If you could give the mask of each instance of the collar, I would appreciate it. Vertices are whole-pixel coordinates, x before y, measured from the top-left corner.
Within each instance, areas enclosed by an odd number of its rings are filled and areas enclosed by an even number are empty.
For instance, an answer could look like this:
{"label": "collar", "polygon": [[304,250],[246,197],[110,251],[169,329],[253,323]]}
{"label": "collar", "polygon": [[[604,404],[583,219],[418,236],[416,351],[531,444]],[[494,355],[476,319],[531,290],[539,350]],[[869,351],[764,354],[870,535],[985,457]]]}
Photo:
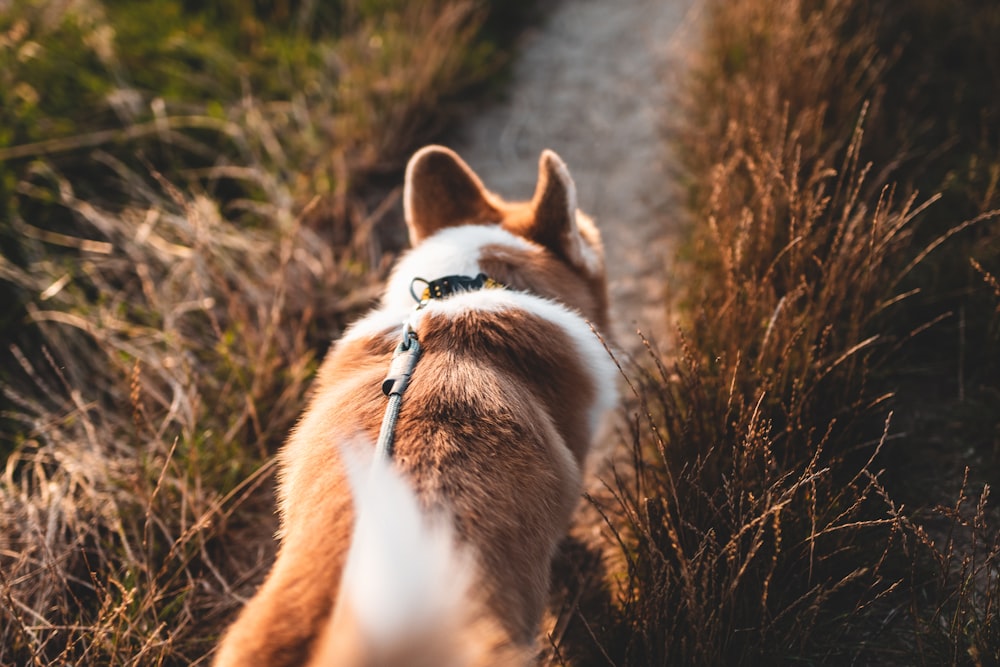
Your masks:
{"label": "collar", "polygon": [[[430,281],[417,277],[411,282],[410,293],[420,306],[424,305],[432,299],[443,299],[458,292],[481,289],[504,288],[503,284],[489,277],[484,273],[480,273],[474,277],[458,275],[451,275]],[[418,297],[415,288],[419,282],[426,285]]]}

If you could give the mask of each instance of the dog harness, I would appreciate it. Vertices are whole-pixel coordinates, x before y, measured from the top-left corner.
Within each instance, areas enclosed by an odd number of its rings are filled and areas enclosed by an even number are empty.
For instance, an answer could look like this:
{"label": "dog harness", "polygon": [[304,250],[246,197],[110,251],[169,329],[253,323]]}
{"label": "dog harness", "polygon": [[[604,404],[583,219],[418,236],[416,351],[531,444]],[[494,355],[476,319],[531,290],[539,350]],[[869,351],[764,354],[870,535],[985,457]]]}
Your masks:
{"label": "dog harness", "polygon": [[[418,337],[412,323],[415,318],[411,316],[403,325],[401,339],[394,352],[388,373],[382,384],[382,392],[389,398],[376,446],[376,456],[386,459],[392,459],[395,426],[401,406],[402,398],[422,352]],[[481,273],[474,277],[452,275],[430,281],[417,277],[411,281],[410,292],[416,302],[415,313],[420,311],[433,299],[443,299],[458,292],[491,288],[504,288],[502,284]],[[424,288],[419,296],[415,291],[417,284],[424,284]]]}

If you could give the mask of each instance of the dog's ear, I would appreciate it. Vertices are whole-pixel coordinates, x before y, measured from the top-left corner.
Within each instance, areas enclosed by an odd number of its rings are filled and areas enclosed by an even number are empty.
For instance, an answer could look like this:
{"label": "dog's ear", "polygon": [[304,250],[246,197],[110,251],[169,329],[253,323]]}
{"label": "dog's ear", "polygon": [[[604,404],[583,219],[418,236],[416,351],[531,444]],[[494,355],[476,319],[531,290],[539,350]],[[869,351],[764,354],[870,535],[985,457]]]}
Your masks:
{"label": "dog's ear", "polygon": [[490,196],[477,176],[456,153],[445,147],[432,145],[423,148],[412,157],[407,166],[404,189],[404,212],[412,246],[440,229],[461,224],[499,221],[500,213],[490,201]]}
{"label": "dog's ear", "polygon": [[540,156],[539,167],[539,178],[532,201],[534,216],[532,223],[525,231],[528,238],[548,248],[572,264],[581,267],[590,266],[586,258],[586,245],[577,222],[577,200],[575,184],[566,165],[554,151],[546,149]]}

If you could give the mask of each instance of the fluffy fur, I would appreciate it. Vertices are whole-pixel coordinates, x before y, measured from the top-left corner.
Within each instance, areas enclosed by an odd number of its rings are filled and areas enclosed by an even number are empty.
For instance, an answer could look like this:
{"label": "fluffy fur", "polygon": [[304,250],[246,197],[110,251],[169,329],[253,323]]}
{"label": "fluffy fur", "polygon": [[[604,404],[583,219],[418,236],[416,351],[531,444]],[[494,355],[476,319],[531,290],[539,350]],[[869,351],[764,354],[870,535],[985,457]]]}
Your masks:
{"label": "fluffy fur", "polygon": [[[575,188],[566,166],[551,150],[542,153],[536,194],[530,202],[507,203],[486,190],[476,175],[449,149],[433,146],[416,153],[407,169],[403,204],[413,249],[398,262],[379,306],[347,331],[322,364],[310,404],[280,454],[281,547],[272,571],[224,638],[215,665],[442,665],[455,666],[527,664],[548,591],[550,563],[579,496],[582,470],[601,417],[616,401],[614,367],[593,329],[607,331],[607,294],[601,240],[593,223],[576,208]],[[387,404],[380,388],[405,320],[416,330],[423,352],[404,398],[397,425],[392,465],[376,465],[370,474],[357,472],[348,443],[374,443]],[[415,311],[409,287],[412,279],[485,273],[507,287],[458,293]]]}

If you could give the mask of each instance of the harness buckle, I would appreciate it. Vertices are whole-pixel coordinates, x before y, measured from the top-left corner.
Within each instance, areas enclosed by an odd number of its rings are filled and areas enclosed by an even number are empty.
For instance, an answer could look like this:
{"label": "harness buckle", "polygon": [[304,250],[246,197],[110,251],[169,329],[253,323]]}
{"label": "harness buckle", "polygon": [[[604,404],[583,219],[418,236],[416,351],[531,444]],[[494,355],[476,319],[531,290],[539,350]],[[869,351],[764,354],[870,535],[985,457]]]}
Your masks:
{"label": "harness buckle", "polygon": [[421,349],[416,335],[408,322],[404,326],[404,334],[394,353],[387,375],[382,384],[383,394],[387,396],[395,395],[402,395],[408,385],[411,376],[420,356]]}

